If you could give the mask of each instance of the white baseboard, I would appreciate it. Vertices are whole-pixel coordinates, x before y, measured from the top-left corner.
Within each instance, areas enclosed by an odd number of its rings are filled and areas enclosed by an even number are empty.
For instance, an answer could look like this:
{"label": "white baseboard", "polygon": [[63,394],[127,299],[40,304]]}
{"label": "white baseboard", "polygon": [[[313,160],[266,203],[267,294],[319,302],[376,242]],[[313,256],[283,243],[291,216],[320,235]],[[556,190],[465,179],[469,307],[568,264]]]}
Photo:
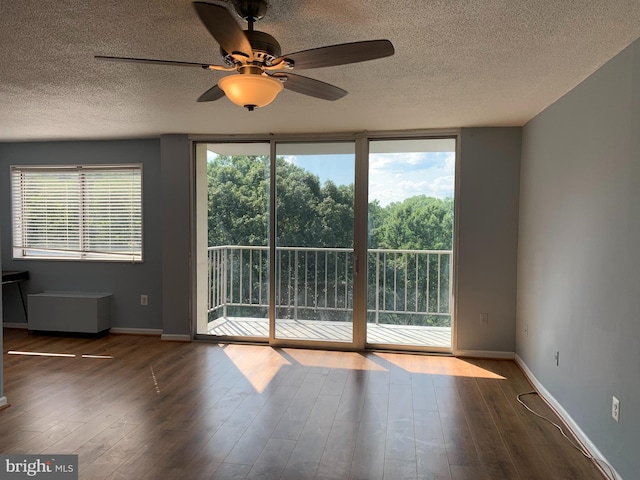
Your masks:
{"label": "white baseboard", "polygon": [[114,327],[110,328],[110,333],[119,334],[141,335],[158,336],[162,335],[162,329],[152,329],[136,328]]}
{"label": "white baseboard", "polygon": [[166,341],[191,342],[192,338],[190,335],[176,334],[162,334],[161,336],[161,340]]}
{"label": "white baseboard", "polygon": [[[170,341],[190,342],[193,338],[189,335],[175,334],[163,334],[161,329],[130,328],[122,327],[112,327],[108,332],[115,334],[143,335],[154,336],[160,336],[161,340]],[[24,329],[28,328],[27,323],[3,323],[3,326],[7,328],[19,328]]]}
{"label": "white baseboard", "polygon": [[[162,329],[129,328],[123,327],[112,327],[109,331],[110,333],[119,334],[139,335],[158,336],[162,336]],[[6,323],[6,322],[2,324],[6,328],[25,329],[29,328],[27,323]]]}
{"label": "white baseboard", "polygon": [[0,399],[0,408],[2,408],[8,405],[8,401],[6,397],[5,396],[1,396]]}
{"label": "white baseboard", "polygon": [[[550,393],[535,376],[522,359],[516,353],[515,361],[523,371],[538,393],[548,405],[552,408],[592,457],[596,458],[605,462],[610,465],[608,461],[595,445],[572,418],[564,408]],[[598,465],[602,471],[606,473],[606,478],[610,478],[610,472],[607,467],[603,467]],[[614,471],[616,480],[623,480],[619,473],[611,467]]]}
{"label": "white baseboard", "polygon": [[495,359],[500,359],[513,360],[515,357],[515,353],[506,351],[495,351],[473,350],[457,350],[453,353],[457,357],[482,358]]}

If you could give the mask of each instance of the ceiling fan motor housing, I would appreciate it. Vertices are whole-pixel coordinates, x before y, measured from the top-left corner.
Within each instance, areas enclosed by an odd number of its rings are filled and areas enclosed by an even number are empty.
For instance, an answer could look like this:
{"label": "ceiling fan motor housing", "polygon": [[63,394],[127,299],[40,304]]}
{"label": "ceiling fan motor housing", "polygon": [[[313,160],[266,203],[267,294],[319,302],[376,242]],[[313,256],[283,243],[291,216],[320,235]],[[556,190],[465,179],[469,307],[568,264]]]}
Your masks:
{"label": "ceiling fan motor housing", "polygon": [[[253,30],[243,30],[253,50],[255,60],[263,64],[270,65],[273,60],[281,56],[281,49],[280,45],[274,37],[264,32]],[[231,66],[237,65],[237,63],[233,56],[221,48],[220,51],[225,63]]]}

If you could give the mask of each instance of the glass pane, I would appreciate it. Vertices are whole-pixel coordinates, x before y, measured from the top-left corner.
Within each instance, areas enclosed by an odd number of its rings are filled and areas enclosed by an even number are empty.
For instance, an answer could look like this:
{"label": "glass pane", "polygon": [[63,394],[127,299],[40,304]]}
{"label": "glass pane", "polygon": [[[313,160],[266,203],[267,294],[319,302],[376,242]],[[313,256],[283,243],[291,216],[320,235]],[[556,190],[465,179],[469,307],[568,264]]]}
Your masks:
{"label": "glass pane", "polygon": [[208,225],[208,313],[207,332],[198,332],[219,336],[268,339],[269,333],[268,306],[269,297],[268,236],[269,182],[269,144],[211,144],[207,145]]}
{"label": "glass pane", "polygon": [[299,143],[295,144],[277,144],[276,189],[277,217],[276,296],[276,321],[275,338],[282,339],[341,342],[352,342],[353,268],[353,217],[355,162],[355,147],[353,143]]}
{"label": "glass pane", "polygon": [[414,139],[370,142],[369,169],[369,232],[367,306],[367,343],[443,348],[451,349],[452,303],[452,256],[454,212],[455,139]]}

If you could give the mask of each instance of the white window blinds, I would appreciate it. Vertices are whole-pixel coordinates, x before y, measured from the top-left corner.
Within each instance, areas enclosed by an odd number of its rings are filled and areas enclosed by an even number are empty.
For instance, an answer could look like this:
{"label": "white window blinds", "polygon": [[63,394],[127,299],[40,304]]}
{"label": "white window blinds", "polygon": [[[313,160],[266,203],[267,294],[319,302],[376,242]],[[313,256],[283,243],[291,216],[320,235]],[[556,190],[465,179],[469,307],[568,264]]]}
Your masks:
{"label": "white window blinds", "polygon": [[129,261],[142,261],[142,165],[86,166],[73,165],[69,166],[11,166],[12,200],[13,258],[36,258]]}

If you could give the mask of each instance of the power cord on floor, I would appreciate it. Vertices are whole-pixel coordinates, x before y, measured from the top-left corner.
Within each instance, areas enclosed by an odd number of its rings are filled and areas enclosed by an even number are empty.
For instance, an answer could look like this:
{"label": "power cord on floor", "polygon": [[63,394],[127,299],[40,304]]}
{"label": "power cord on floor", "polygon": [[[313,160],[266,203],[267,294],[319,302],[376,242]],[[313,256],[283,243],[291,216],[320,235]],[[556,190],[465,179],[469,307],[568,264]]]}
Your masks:
{"label": "power cord on floor", "polygon": [[601,465],[605,465],[611,474],[610,478],[613,480],[617,479],[614,468],[610,464],[603,460],[593,456],[587,451],[579,445],[578,445],[566,434],[561,426],[555,423],[550,419],[536,412],[527,405],[521,398],[521,397],[529,395],[538,395],[538,391],[532,391],[528,392],[517,394],[517,401],[526,408],[529,412],[546,421],[558,429],[562,435],[566,438],[569,443],[585,457]]}

